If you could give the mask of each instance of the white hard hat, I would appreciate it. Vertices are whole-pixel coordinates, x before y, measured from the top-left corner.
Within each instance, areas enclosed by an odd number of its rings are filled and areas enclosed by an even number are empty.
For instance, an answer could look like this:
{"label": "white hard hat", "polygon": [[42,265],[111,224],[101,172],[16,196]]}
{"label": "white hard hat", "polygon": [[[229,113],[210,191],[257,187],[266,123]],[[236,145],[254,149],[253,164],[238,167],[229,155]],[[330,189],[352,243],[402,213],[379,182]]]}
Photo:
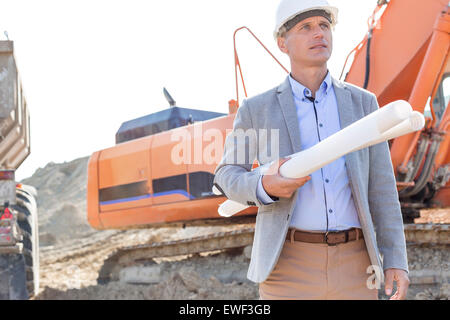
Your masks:
{"label": "white hard hat", "polygon": [[276,17],[276,26],[274,32],[274,38],[277,38],[281,27],[287,22],[298,15],[305,12],[315,10],[323,10],[330,15],[331,21],[332,26],[335,26],[337,22],[338,10],[336,7],[330,6],[327,0],[281,0],[277,10]]}

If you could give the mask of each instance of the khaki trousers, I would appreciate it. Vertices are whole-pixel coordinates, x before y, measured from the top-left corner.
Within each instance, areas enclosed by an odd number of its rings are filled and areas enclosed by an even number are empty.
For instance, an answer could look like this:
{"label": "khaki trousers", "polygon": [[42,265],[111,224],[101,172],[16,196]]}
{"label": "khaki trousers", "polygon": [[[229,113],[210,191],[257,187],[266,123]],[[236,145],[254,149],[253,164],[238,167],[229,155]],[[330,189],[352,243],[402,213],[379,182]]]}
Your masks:
{"label": "khaki trousers", "polygon": [[272,272],[266,280],[259,285],[259,292],[261,300],[290,299],[303,299],[336,300],[346,299],[355,300],[378,300],[378,289],[368,289],[367,284],[370,274],[366,273],[367,268],[371,265],[364,240],[360,239],[332,246],[322,243],[310,243],[286,240],[278,261]]}

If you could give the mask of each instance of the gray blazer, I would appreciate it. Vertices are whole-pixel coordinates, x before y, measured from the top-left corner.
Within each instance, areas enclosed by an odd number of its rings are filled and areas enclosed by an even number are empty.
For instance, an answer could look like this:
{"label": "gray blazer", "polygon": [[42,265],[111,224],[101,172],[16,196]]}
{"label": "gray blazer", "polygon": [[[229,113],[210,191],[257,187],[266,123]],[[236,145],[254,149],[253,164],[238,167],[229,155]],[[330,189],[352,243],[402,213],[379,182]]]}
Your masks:
{"label": "gray blazer", "polygon": [[[346,155],[345,161],[353,197],[363,232],[366,245],[372,265],[378,267],[378,281],[384,282],[383,270],[390,268],[402,269],[408,272],[406,247],[401,210],[387,141]],[[222,190],[227,198],[241,203],[258,207],[251,258],[247,276],[250,280],[259,283],[265,281],[275,266],[283,246],[297,197],[298,190],[289,199],[281,198],[273,203],[265,205],[258,200],[256,193],[258,180],[260,176],[259,170],[251,170],[255,157],[261,165],[278,158],[277,154],[266,156],[271,137],[267,134],[267,142],[260,145],[257,136],[242,140],[232,138],[228,135],[225,144],[223,157],[216,169],[214,181]],[[279,129],[279,156],[283,157],[301,151],[300,135],[296,110],[289,81],[288,77],[280,86],[244,101],[237,111],[233,126],[233,134],[238,129]],[[339,112],[341,129],[379,108],[376,97],[373,93],[345,82],[332,78]],[[248,156],[243,164],[229,161],[240,147],[246,148]]]}

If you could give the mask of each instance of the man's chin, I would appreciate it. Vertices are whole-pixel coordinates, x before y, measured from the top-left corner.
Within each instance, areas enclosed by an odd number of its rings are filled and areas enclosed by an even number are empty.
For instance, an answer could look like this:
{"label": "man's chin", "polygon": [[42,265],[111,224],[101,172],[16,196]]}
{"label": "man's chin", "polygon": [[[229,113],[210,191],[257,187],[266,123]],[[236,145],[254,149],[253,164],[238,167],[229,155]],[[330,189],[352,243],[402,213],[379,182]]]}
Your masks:
{"label": "man's chin", "polygon": [[310,67],[322,67],[328,63],[329,58],[324,58],[320,59],[312,59],[304,62],[306,62],[305,64]]}

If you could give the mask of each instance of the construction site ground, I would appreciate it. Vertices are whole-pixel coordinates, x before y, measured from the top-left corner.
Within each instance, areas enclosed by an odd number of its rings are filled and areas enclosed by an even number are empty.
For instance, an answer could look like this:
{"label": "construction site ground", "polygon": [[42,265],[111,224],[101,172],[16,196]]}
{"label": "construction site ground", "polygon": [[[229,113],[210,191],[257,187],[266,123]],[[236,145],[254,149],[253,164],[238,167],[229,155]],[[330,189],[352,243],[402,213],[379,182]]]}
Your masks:
{"label": "construction site ground", "polygon": [[[196,227],[98,231],[90,228],[86,221],[86,175],[87,157],[60,164],[50,163],[44,168],[38,169],[34,175],[22,182],[35,186],[40,194],[38,199],[40,226],[40,293],[35,299],[213,299],[225,300],[242,299],[258,299],[258,285],[250,281],[246,277],[249,261],[249,250],[240,250],[220,251],[177,257],[156,259],[143,269],[129,273],[119,280],[101,284],[97,282],[98,273],[105,259],[118,248],[140,244],[182,239],[241,228],[250,227],[246,225],[221,227]],[[421,281],[411,284],[407,299],[447,299],[450,295],[450,288],[447,281],[434,282],[426,277],[429,272],[433,274],[448,275],[449,269],[449,254],[448,245],[433,245],[408,245],[408,259],[411,272],[424,275]],[[421,216],[414,222],[424,224],[450,224],[450,208],[422,210]],[[133,280],[130,274],[138,274],[144,272],[140,279],[145,278],[145,272],[150,272],[147,282]],[[385,298],[380,289],[380,299]]]}

